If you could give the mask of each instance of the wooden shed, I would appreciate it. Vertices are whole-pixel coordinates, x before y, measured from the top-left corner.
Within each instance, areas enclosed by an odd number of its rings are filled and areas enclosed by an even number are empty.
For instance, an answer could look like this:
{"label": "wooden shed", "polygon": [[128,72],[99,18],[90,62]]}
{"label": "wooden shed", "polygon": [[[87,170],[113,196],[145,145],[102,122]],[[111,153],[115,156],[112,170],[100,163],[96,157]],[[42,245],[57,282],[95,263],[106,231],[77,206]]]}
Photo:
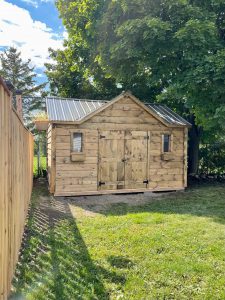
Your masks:
{"label": "wooden shed", "polygon": [[187,149],[188,129],[191,125],[184,119],[165,106],[156,104],[145,104],[126,91],[111,101],[69,99],[50,97],[46,99],[47,112],[49,120],[47,133],[48,149],[48,175],[50,192],[57,196],[69,196],[114,193],[181,190],[187,186]]}

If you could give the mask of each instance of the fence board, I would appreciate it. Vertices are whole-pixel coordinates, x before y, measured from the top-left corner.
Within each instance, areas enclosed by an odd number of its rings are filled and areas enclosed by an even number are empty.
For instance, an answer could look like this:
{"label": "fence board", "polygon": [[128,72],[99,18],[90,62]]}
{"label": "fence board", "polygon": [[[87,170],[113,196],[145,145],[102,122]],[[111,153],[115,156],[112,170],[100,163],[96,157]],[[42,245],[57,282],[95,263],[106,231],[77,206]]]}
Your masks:
{"label": "fence board", "polygon": [[33,136],[24,126],[20,118],[12,107],[12,105],[10,93],[0,77],[0,300],[5,300],[9,294],[13,275],[17,261],[22,238],[27,213],[32,189],[33,177]]}

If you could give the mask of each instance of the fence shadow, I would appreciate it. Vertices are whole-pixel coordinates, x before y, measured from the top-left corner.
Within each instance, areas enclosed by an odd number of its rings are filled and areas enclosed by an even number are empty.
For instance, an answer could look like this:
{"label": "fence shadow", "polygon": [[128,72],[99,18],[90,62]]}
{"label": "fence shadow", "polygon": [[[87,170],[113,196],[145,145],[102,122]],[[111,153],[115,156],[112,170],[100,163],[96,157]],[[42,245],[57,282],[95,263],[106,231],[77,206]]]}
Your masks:
{"label": "fence shadow", "polygon": [[30,215],[24,237],[23,245],[13,284],[13,289],[10,299],[27,299],[28,296],[32,295],[32,299],[56,299],[60,300],[67,299],[109,299],[109,295],[102,282],[105,277],[112,282],[117,283],[125,282],[125,278],[115,272],[111,272],[93,263],[81,234],[77,226],[76,221],[72,216],[67,202],[59,199],[40,196],[40,203],[31,209]]}

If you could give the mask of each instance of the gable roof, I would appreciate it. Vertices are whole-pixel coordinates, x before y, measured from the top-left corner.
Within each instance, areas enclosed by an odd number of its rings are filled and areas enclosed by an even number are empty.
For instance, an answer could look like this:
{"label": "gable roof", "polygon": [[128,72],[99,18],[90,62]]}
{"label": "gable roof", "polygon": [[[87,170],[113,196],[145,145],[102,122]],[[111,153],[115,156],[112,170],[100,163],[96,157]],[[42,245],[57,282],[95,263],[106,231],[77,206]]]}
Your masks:
{"label": "gable roof", "polygon": [[71,122],[79,124],[85,122],[93,116],[125,97],[129,97],[130,98],[150,114],[160,121],[165,125],[169,127],[189,127],[192,125],[190,123],[164,105],[145,103],[145,104],[139,100],[129,92],[125,92],[110,101],[104,100],[89,100],[73,99],[54,97],[50,97],[46,98],[46,104],[48,117],[50,122],[55,123],[67,123]]}

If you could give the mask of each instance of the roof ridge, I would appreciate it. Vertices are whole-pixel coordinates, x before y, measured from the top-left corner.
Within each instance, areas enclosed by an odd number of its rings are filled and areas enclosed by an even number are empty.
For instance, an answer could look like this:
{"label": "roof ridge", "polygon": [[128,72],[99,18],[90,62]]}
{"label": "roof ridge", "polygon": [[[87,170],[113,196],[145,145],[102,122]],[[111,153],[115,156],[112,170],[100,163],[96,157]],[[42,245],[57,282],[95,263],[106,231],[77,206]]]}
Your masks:
{"label": "roof ridge", "polygon": [[144,102],[145,105],[154,105],[161,106],[159,105],[164,106],[165,106],[168,107],[166,106],[168,105],[159,103],[149,102]]}

